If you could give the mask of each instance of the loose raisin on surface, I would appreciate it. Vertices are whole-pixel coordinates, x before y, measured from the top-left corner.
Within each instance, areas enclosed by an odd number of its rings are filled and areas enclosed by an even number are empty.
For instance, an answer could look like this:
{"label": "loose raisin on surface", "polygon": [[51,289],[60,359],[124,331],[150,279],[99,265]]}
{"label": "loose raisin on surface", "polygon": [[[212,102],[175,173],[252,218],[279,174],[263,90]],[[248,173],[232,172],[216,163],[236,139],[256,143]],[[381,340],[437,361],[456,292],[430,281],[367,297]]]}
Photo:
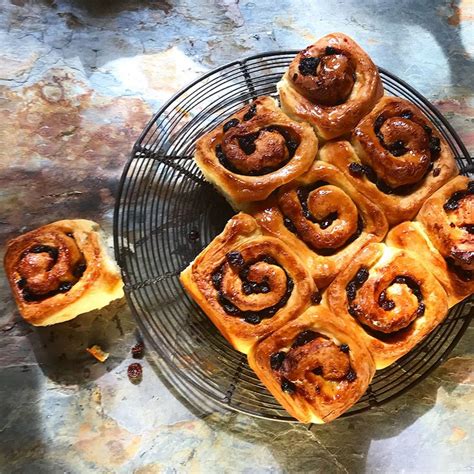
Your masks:
{"label": "loose raisin on surface", "polygon": [[137,383],[141,381],[142,377],[142,368],[141,364],[137,363],[134,363],[130,364],[127,370],[127,374],[129,378],[133,383]]}
{"label": "loose raisin on surface", "polygon": [[139,342],[133,346],[131,350],[132,354],[132,357],[136,359],[140,359],[143,357],[144,353],[144,344],[141,342]]}

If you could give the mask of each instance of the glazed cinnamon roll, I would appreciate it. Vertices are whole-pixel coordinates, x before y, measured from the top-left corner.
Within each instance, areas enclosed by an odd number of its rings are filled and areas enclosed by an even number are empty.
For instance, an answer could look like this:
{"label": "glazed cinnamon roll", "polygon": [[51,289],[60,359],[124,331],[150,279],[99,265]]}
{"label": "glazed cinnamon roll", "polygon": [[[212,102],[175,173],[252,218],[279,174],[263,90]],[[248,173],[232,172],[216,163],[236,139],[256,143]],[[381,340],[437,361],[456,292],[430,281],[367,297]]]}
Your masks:
{"label": "glazed cinnamon roll", "polygon": [[181,274],[181,282],[189,294],[199,305],[233,347],[246,354],[255,342],[267,336],[287,322],[301,314],[310,303],[311,297],[317,290],[307,270],[290,248],[277,239],[263,235],[262,230],[251,216],[240,212],[228,222],[223,232],[213,240]]}
{"label": "glazed cinnamon roll", "polygon": [[234,209],[242,209],[246,203],[264,200],[278,187],[297,177],[309,168],[316,155],[318,148],[318,141],[309,125],[292,121],[277,107],[275,100],[269,97],[260,97],[198,140],[196,146],[195,160],[207,180],[214,184],[218,190],[222,192]]}
{"label": "glazed cinnamon roll", "polygon": [[386,367],[407,353],[441,322],[445,318],[448,308],[447,295],[438,281],[423,265],[408,252],[399,250],[380,243],[372,243],[365,247],[336,278],[327,290],[327,297],[331,310],[341,318],[350,319],[358,324],[360,337],[364,340],[375,361],[377,369]]}
{"label": "glazed cinnamon roll", "polygon": [[447,294],[449,307],[453,306],[468,296],[474,294],[474,280],[472,277],[472,270],[465,270],[457,266],[449,257],[445,258],[437,249],[427,233],[423,225],[419,222],[404,222],[392,229],[387,235],[386,244],[409,252],[427,268],[438,280],[442,285]]}
{"label": "glazed cinnamon roll", "polygon": [[451,150],[445,140],[436,130],[433,125],[416,106],[403,99],[391,97],[383,97],[377,104],[373,111],[358,124],[352,135],[352,145],[345,141],[327,144],[321,151],[320,158],[339,167],[355,186],[359,190],[383,209],[390,224],[394,225],[414,217],[426,198],[458,172]]}
{"label": "glazed cinnamon roll", "polygon": [[101,235],[99,226],[90,220],[60,220],[39,228],[11,240],[8,244],[4,260],[5,271],[21,314],[30,323],[36,326],[45,326],[70,320],[82,313],[103,307],[113,300],[123,296],[123,285],[118,267],[108,254],[106,245]]}
{"label": "glazed cinnamon roll", "polygon": [[325,423],[334,420],[354,404],[365,392],[375,372],[375,365],[370,354],[352,326],[346,324],[323,306],[312,306],[301,316],[256,345],[248,356],[249,364],[266,387],[292,416],[304,423]]}
{"label": "glazed cinnamon roll", "polygon": [[298,54],[277,86],[283,111],[296,120],[306,121],[313,126],[319,139],[328,140],[349,133],[362,118],[368,113],[383,94],[383,87],[376,67],[366,53],[349,37],[340,33],[333,33],[322,38]]}
{"label": "glazed cinnamon roll", "polygon": [[254,216],[267,233],[284,241],[298,254],[312,274],[318,288],[325,288],[334,278],[361,249],[369,242],[383,240],[388,228],[387,222],[381,210],[355,189],[336,167],[320,161],[315,161],[308,172],[280,189],[276,198],[257,208]]}

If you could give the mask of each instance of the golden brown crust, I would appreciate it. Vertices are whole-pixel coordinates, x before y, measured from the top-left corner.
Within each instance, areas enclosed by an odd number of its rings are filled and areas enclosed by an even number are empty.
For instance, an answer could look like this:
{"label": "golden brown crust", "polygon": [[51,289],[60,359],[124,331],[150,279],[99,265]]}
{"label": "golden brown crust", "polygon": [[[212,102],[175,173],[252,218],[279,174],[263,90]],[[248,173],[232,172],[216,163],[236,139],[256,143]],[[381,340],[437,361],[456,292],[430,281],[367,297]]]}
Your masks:
{"label": "golden brown crust", "polygon": [[[323,306],[311,306],[303,315],[287,324],[279,330],[255,346],[248,356],[249,364],[266,387],[292,416],[304,423],[324,423],[334,420],[353,405],[365,392],[375,372],[374,362],[366,347],[358,336],[356,326],[337,317]],[[280,361],[274,359],[274,365],[272,369],[271,357],[280,352],[284,353]]]}
{"label": "golden brown crust", "polygon": [[392,229],[387,236],[386,241],[387,245],[408,251],[432,273],[442,285],[448,296],[448,303],[450,308],[468,296],[474,293],[474,281],[465,277],[464,272],[453,271],[447,263],[446,259],[440,254],[427,234],[423,226],[420,222],[404,222]]}
{"label": "golden brown crust", "polygon": [[334,278],[368,242],[382,241],[388,229],[387,222],[381,210],[356,190],[336,167],[317,160],[304,175],[281,188],[276,198],[270,200],[255,208],[253,215],[267,233],[284,241],[298,254],[312,274],[318,288],[325,288]]}
{"label": "golden brown crust", "polygon": [[203,136],[197,141],[195,159],[207,180],[214,184],[225,196],[235,209],[241,209],[247,203],[266,199],[275,189],[297,177],[307,170],[315,158],[318,148],[317,138],[309,125],[292,121],[277,107],[275,100],[269,97],[261,97],[230,117],[215,129]]}
{"label": "golden brown crust", "polygon": [[118,267],[108,255],[99,233],[99,226],[91,221],[78,219],[57,221],[34,230],[11,240],[8,245],[4,260],[5,271],[21,314],[30,323],[37,326],[44,326],[69,320],[84,312],[103,307],[111,301],[123,296],[123,285]]}
{"label": "golden brown crust", "polygon": [[349,133],[362,118],[368,113],[383,94],[383,87],[376,67],[366,53],[349,37],[341,33],[333,33],[322,38],[298,54],[278,85],[282,109],[291,117],[297,120],[306,121],[314,127],[318,138],[328,140]]}
{"label": "golden brown crust", "polygon": [[474,182],[463,176],[459,176],[450,181],[425,201],[416,219],[423,224],[429,237],[435,246],[447,261],[462,271],[471,273],[471,280],[474,269]]}
{"label": "golden brown crust", "polygon": [[432,171],[417,185],[407,192],[400,194],[383,192],[367,176],[365,172],[352,172],[354,164],[360,166],[365,164],[357,154],[351,144],[346,141],[329,142],[319,151],[319,158],[338,167],[349,181],[363,194],[383,210],[388,221],[391,226],[395,225],[405,220],[409,220],[414,217],[427,197],[437,189],[447,180],[458,173],[454,160],[448,150],[436,161],[435,169],[440,169],[439,173],[434,176]]}
{"label": "golden brown crust", "polygon": [[360,330],[360,336],[365,342],[375,361],[377,369],[386,367],[407,353],[441,322],[445,318],[448,308],[447,295],[437,280],[418,260],[413,258],[409,252],[396,249],[380,243],[375,243],[367,245],[336,278],[327,290],[327,298],[332,312],[340,317],[356,322]]}
{"label": "golden brown crust", "polygon": [[[255,219],[245,213],[239,213],[228,222],[223,232],[212,241],[182,273],[180,277],[183,286],[231,344],[239,351],[247,353],[253,344],[273,332],[287,322],[301,314],[308,305],[316,288],[307,270],[288,246],[273,237],[264,236]],[[235,264],[229,255],[232,251],[235,258]]]}

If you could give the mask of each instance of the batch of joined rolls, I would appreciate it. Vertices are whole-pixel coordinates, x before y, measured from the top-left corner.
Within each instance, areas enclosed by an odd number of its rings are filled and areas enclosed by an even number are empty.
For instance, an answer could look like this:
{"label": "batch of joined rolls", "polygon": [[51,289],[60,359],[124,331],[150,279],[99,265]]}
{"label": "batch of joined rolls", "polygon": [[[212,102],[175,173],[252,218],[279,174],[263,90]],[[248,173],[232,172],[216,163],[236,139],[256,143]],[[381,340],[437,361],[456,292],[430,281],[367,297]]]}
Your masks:
{"label": "batch of joined rolls", "polygon": [[194,159],[205,175],[239,212],[181,275],[182,284],[235,349],[247,354],[250,365],[268,389],[291,415],[303,422],[323,423],[337,418],[364,394],[376,369],[382,369],[406,354],[444,319],[450,307],[473,293],[474,239],[474,182],[459,174],[450,147],[426,116],[413,103],[394,97],[385,96],[378,71],[366,53],[349,37],[339,33],[326,36],[297,55],[277,87],[282,110],[271,97],[259,97],[198,140]]}

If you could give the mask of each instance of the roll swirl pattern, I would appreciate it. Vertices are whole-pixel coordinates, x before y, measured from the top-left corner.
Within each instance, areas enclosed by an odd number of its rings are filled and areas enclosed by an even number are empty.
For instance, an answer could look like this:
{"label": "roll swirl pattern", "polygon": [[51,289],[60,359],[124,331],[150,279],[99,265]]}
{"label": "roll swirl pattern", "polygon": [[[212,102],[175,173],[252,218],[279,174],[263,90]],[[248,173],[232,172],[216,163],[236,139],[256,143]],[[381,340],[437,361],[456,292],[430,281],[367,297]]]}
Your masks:
{"label": "roll swirl pattern", "polygon": [[281,188],[275,198],[259,206],[254,214],[258,222],[269,234],[282,240],[297,251],[309,269],[318,287],[323,288],[329,284],[336,275],[360,249],[370,242],[381,241],[387,232],[387,222],[381,210],[355,189],[352,185],[336,167],[317,160],[304,175]]}
{"label": "roll swirl pattern", "polygon": [[194,299],[232,345],[239,351],[247,353],[255,342],[268,335],[290,320],[301,314],[310,303],[311,298],[317,289],[308,272],[290,248],[277,239],[263,235],[262,230],[251,216],[240,212],[228,222],[222,234],[216,237],[181,275],[181,282],[190,295]]}
{"label": "roll swirl pattern", "polygon": [[366,117],[358,124],[353,133],[351,143],[344,141],[329,143],[321,149],[320,158],[339,167],[357,189],[382,208],[391,226],[414,217],[425,200],[436,190],[458,173],[454,158],[448,145],[432,124],[416,106],[403,99],[385,96]]}
{"label": "roll swirl pattern", "polygon": [[243,209],[247,203],[266,199],[275,189],[297,177],[309,168],[316,155],[318,148],[318,141],[310,126],[290,120],[277,106],[276,101],[269,97],[261,97],[226,120],[213,130],[200,138],[196,145],[195,160],[207,180],[214,184],[224,195],[235,209]]}
{"label": "roll swirl pattern", "polygon": [[319,139],[328,140],[349,133],[360,120],[368,113],[383,94],[383,87],[376,67],[366,53],[349,37],[340,33],[333,33],[322,38],[298,54],[290,65],[278,86],[282,108],[290,117],[311,123]]}
{"label": "roll swirl pattern", "polygon": [[357,325],[360,336],[366,343],[376,363],[377,368],[382,368],[390,364],[408,352],[441,322],[447,314],[448,306],[447,296],[443,288],[433,275],[411,254],[380,243],[373,243],[366,246],[336,278],[326,291],[331,310],[335,313]]}
{"label": "roll swirl pattern", "polygon": [[332,421],[353,405],[365,392],[375,372],[375,366],[371,356],[352,326],[347,326],[324,306],[312,306],[298,318],[292,321],[254,347],[248,357],[250,365],[267,388],[292,416],[304,423],[323,423]]}
{"label": "roll swirl pattern", "polygon": [[33,325],[48,325],[71,319],[81,313],[104,306],[112,300],[123,296],[122,282],[118,268],[108,254],[96,223],[85,220],[63,220],[44,226],[9,241],[4,261],[6,273],[15,298],[23,317]]}

